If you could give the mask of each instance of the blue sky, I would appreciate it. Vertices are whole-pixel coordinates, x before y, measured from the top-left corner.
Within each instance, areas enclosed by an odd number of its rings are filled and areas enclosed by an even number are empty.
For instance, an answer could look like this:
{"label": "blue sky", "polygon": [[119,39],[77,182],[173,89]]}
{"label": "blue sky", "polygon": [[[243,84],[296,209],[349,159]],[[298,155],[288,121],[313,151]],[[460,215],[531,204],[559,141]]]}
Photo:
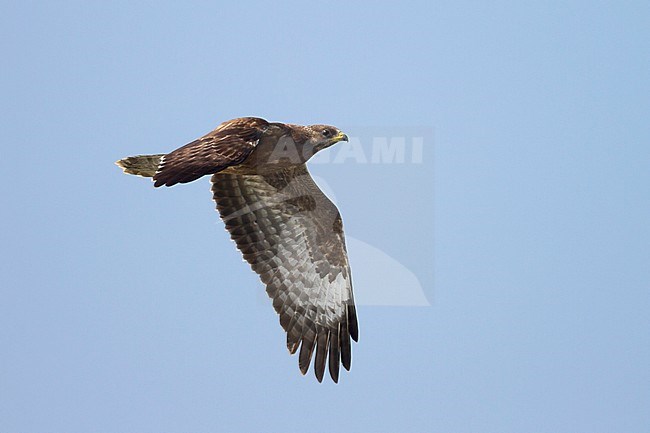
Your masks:
{"label": "blue sky", "polygon": [[[650,203],[650,46],[648,2],[507,2],[305,3],[113,2],[6,2],[0,7],[2,108],[0,312],[0,430],[10,432],[412,431],[469,432],[644,432],[650,424]],[[149,181],[123,175],[112,162],[127,155],[170,151],[205,133],[224,120],[247,115],[301,124],[326,123],[341,126],[368,156],[377,137],[403,137],[409,150],[414,138],[422,137],[422,161],[363,163],[342,146],[328,150],[330,161],[310,165],[313,174],[342,209],[359,303],[360,341],[353,348],[352,372],[343,374],[338,385],[299,375],[296,358],[288,357],[281,328],[261,285],[229,241],[212,203],[207,179],[169,189],[154,189]]]}

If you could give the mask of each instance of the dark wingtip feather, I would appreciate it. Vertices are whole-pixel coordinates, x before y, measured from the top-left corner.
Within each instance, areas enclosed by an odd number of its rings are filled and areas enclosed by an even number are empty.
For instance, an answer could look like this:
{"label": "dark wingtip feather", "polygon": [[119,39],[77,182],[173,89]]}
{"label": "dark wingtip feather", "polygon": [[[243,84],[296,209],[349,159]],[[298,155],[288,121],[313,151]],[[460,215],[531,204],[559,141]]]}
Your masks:
{"label": "dark wingtip feather", "polygon": [[322,327],[318,332],[316,352],[314,364],[314,370],[316,377],[319,382],[322,382],[324,375],[325,368],[327,356],[328,342],[328,331]]}
{"label": "dark wingtip feather", "polygon": [[287,346],[291,354],[295,353],[300,343],[302,335],[302,326],[303,318],[298,314],[294,314],[286,328],[287,336]]}
{"label": "dark wingtip feather", "polygon": [[356,342],[358,342],[358,325],[355,305],[351,304],[347,306],[348,325],[349,333],[352,339]]}
{"label": "dark wingtip feather", "polygon": [[339,337],[337,328],[330,331],[329,357],[328,363],[330,375],[332,379],[335,383],[338,383],[340,360]]}
{"label": "dark wingtip feather", "polygon": [[291,355],[295,354],[299,346],[299,342],[291,343],[288,342],[287,344],[287,348]]}
{"label": "dark wingtip feather", "polygon": [[180,183],[182,184],[191,182],[197,179],[202,176],[191,175],[183,177],[174,173],[170,174],[166,172],[161,171],[154,176],[154,187],[166,186],[170,187]]}
{"label": "dark wingtip feather", "polygon": [[351,367],[351,350],[350,335],[349,330],[347,324],[343,323],[341,327],[340,343],[341,351],[341,361],[344,368],[349,371]]}
{"label": "dark wingtip feather", "polygon": [[299,356],[299,367],[302,374],[305,375],[309,368],[314,347],[316,343],[316,336],[315,332],[310,330],[303,338]]}

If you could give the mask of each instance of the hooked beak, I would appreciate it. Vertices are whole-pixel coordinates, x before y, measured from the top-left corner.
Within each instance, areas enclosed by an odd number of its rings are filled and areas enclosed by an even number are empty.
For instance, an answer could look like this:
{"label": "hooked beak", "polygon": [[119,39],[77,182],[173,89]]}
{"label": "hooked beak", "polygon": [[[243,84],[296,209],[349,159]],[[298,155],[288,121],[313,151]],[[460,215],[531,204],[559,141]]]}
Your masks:
{"label": "hooked beak", "polygon": [[336,134],[325,141],[323,141],[316,145],[314,149],[314,153],[321,150],[328,148],[341,141],[347,141],[349,140],[347,135],[340,131]]}
{"label": "hooked beak", "polygon": [[339,130],[338,134],[333,137],[332,138],[333,143],[339,142],[342,141],[349,141],[348,136],[342,132],[340,131]]}

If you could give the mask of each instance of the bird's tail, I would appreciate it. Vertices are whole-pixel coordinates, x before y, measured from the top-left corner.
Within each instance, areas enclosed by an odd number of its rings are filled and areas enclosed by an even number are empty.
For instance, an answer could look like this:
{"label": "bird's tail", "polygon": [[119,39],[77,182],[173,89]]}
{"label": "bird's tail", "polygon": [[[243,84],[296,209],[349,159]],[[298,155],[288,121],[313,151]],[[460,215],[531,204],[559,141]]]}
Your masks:
{"label": "bird's tail", "polygon": [[116,164],[126,173],[146,177],[153,177],[158,169],[164,154],[158,154],[154,155],[142,155],[127,157],[116,162]]}

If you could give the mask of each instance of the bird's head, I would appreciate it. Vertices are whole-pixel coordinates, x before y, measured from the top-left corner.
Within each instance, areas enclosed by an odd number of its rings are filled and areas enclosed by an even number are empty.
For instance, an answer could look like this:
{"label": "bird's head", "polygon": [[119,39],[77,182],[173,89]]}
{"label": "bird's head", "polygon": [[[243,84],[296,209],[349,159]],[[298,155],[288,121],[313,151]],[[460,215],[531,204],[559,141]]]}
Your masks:
{"label": "bird's head", "polygon": [[348,141],[348,136],[336,127],[325,125],[311,125],[306,128],[309,134],[308,138],[305,144],[305,150],[312,149],[314,154],[319,151],[329,147],[341,141]]}
{"label": "bird's head", "polygon": [[[283,166],[288,166],[305,163],[316,153],[341,141],[348,141],[347,135],[342,132],[337,128],[329,125],[316,125],[304,126],[288,124],[274,124],[271,126],[277,128],[273,136],[277,137],[277,141],[271,140],[268,142],[271,146],[259,145],[256,153],[258,158],[264,161],[264,165]],[[267,134],[271,135],[268,131]]]}

